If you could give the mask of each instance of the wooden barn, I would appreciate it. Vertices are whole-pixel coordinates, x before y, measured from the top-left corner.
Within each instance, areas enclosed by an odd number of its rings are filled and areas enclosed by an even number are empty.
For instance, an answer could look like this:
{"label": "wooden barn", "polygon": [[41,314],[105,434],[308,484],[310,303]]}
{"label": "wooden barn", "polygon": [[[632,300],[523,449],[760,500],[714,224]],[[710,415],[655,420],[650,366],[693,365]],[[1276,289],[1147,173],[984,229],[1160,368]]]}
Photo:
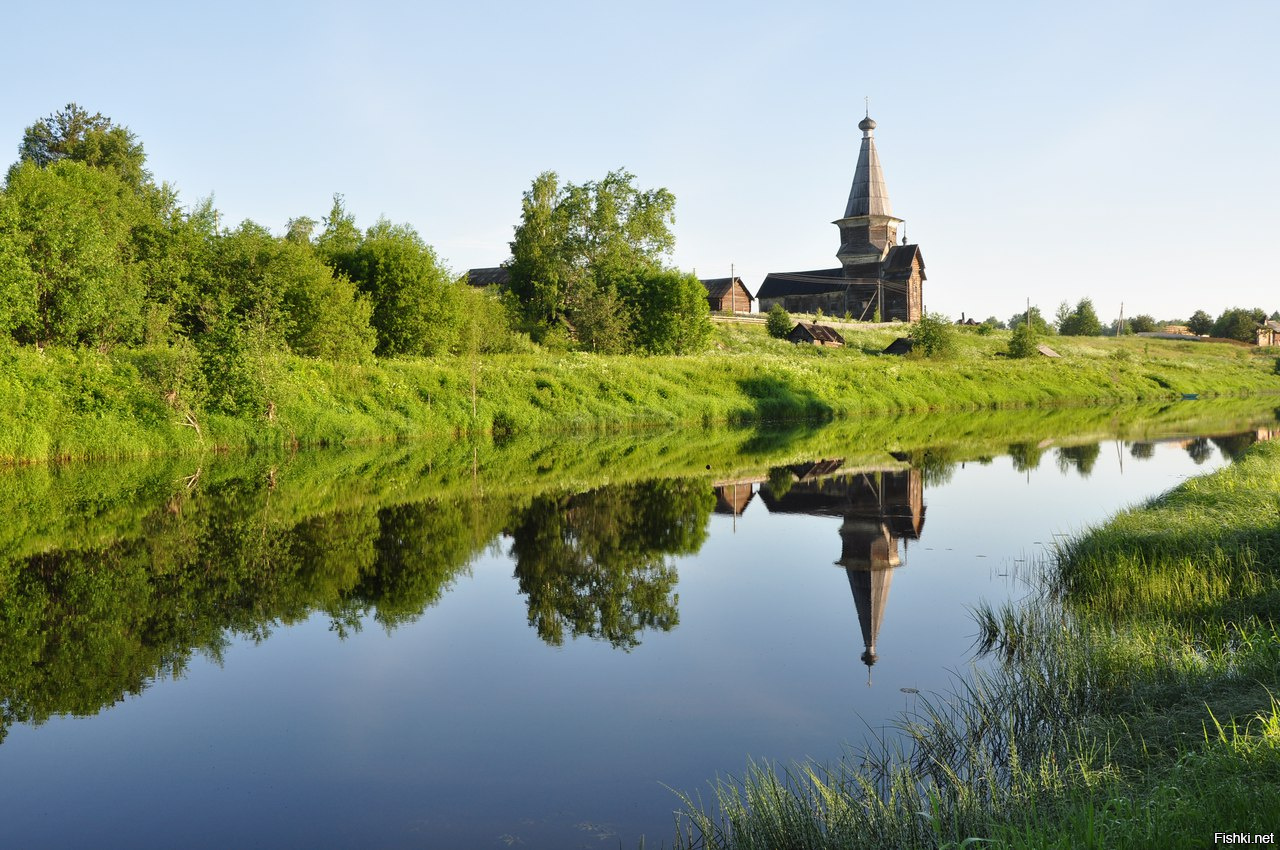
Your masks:
{"label": "wooden barn", "polygon": [[490,267],[469,269],[467,273],[467,281],[470,285],[481,288],[493,285],[505,285],[509,280],[509,273],[507,268],[501,266],[497,267]]}
{"label": "wooden barn", "polygon": [[699,280],[706,288],[709,307],[712,312],[730,312],[747,313],[754,312],[753,307],[755,298],[747,289],[739,276]]}
{"label": "wooden barn", "polygon": [[813,312],[818,308],[831,315],[848,315],[859,321],[871,321],[878,313],[882,321],[918,321],[923,313],[923,283],[926,278],[924,260],[918,245],[906,243],[905,231],[901,244],[897,244],[899,227],[904,220],[894,217],[872,133],[877,124],[868,117],[858,124],[863,135],[852,186],[843,217],[833,222],[839,228],[841,243],[836,255],[841,267],[795,272],[777,272],[767,275],[757,294],[760,312],[766,312],[778,303],[789,312]]}
{"label": "wooden barn", "polygon": [[844,345],[844,339],[838,332],[831,328],[812,323],[798,322],[794,328],[787,334],[786,339],[793,343],[805,343],[824,346],[839,347]]}

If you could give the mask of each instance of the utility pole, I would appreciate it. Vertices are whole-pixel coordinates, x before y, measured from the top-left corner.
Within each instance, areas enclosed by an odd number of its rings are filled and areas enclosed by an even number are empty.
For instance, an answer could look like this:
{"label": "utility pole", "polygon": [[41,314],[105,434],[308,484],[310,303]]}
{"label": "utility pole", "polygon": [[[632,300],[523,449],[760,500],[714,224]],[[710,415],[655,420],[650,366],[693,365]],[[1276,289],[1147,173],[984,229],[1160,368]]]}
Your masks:
{"label": "utility pole", "polygon": [[735,273],[735,265],[731,262],[730,288],[731,290],[731,313],[736,313],[736,296]]}

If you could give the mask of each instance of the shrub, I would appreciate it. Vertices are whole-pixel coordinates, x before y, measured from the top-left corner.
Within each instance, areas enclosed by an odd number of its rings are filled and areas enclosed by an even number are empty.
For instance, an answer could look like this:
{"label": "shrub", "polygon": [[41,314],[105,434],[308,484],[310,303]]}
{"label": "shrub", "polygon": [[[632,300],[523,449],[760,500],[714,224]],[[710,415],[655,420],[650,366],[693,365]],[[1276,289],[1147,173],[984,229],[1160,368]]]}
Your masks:
{"label": "shrub", "polygon": [[1014,328],[1008,347],[1008,356],[1012,358],[1027,358],[1037,354],[1037,335],[1031,325],[1024,322]]}
{"label": "shrub", "polygon": [[948,355],[955,348],[955,330],[948,317],[935,313],[924,314],[913,327],[909,335],[913,345],[913,351],[925,357],[938,357]]}
{"label": "shrub", "polygon": [[792,329],[794,324],[790,315],[781,305],[775,303],[767,313],[766,327],[771,337],[778,338],[785,338]]}

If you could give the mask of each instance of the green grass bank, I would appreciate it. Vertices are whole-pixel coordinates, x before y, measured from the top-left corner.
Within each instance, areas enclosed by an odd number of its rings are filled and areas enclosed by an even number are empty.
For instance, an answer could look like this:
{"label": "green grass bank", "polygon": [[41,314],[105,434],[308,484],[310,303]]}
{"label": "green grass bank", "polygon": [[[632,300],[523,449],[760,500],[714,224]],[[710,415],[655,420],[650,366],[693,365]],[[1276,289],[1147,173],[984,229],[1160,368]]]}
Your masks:
{"label": "green grass bank", "polygon": [[1207,396],[1280,392],[1275,354],[1240,346],[1144,339],[1054,338],[1061,359],[1010,360],[1003,356],[1008,334],[960,333],[956,353],[944,360],[907,359],[878,354],[900,331],[878,327],[846,332],[849,345],[839,350],[797,346],[769,338],[760,325],[718,325],[714,348],[698,356],[642,358],[544,352],[471,358],[393,359],[366,365],[337,364],[275,353],[251,358],[245,380],[252,383],[255,402],[232,415],[220,411],[193,376],[199,371],[189,352],[167,349],[96,351],[7,347],[0,351],[0,463],[136,456],[249,448],[312,446],[401,439],[451,439],[466,433],[542,433],[681,425],[827,419],[876,414],[1167,399],[1191,393]]}
{"label": "green grass bank", "polygon": [[1280,594],[1280,445],[1262,442],[1227,469],[1191,481],[1063,544],[1044,572],[1040,595],[1028,605],[976,611],[982,650],[996,662],[901,722],[904,744],[852,753],[835,767],[754,765],[739,779],[718,783],[709,806],[687,797],[680,846],[733,848],[990,847],[1013,848],[1206,848],[1220,845],[1215,833],[1280,834]]}

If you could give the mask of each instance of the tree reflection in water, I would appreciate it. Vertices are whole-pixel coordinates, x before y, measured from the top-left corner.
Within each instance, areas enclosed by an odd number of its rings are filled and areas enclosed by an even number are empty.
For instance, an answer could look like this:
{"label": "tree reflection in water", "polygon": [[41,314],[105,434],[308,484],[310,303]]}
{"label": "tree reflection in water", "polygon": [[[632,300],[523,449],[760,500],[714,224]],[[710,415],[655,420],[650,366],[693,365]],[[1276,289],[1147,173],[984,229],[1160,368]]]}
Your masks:
{"label": "tree reflection in water", "polygon": [[559,646],[567,636],[600,638],[623,650],[635,648],[644,629],[667,631],[678,624],[677,597],[674,591],[678,573],[667,557],[698,552],[706,538],[708,518],[716,499],[705,481],[685,479],[614,486],[583,493],[536,497],[530,506],[519,513],[509,532],[513,540],[510,548],[521,593],[527,594],[529,622],[546,643]]}

